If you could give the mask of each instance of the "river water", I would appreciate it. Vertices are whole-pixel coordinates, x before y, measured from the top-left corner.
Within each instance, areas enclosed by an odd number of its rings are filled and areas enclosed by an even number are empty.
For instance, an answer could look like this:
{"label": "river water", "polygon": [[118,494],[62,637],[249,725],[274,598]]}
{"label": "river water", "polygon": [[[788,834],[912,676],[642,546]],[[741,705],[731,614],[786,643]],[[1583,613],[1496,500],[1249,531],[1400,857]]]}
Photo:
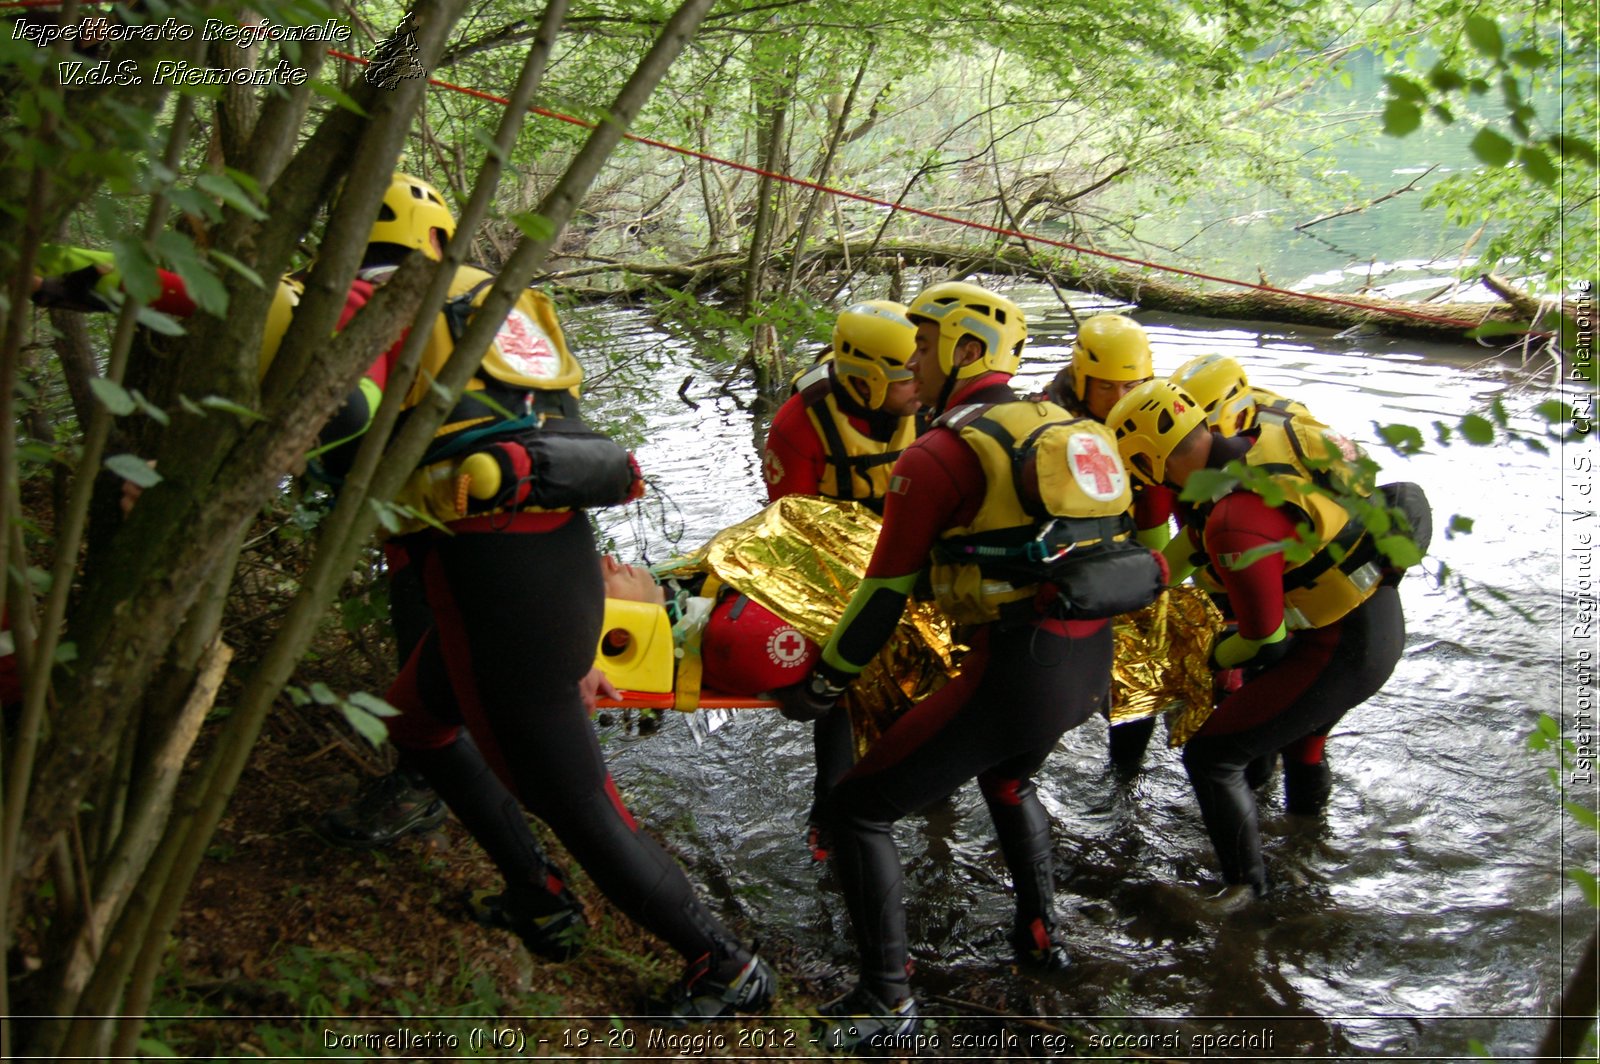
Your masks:
{"label": "river water", "polygon": [[[1561,677],[1558,564],[1559,453],[1456,443],[1403,458],[1374,447],[1387,478],[1421,482],[1435,505],[1433,560],[1470,579],[1470,594],[1413,573],[1402,584],[1408,631],[1404,656],[1384,691],[1346,716],[1328,743],[1336,790],[1323,825],[1290,824],[1275,781],[1261,807],[1273,895],[1245,912],[1218,916],[1192,901],[1196,890],[1216,889],[1214,861],[1176,752],[1153,747],[1142,774],[1123,782],[1105,764],[1105,725],[1097,718],[1065,736],[1037,780],[1054,825],[1058,910],[1077,970],[1049,983],[1018,975],[1007,962],[1008,880],[975,786],[898,826],[918,989],[935,1015],[972,1017],[971,1001],[1040,1020],[1004,1028],[1027,1033],[1071,1025],[1071,1017],[1112,1017],[1156,1056],[1184,1056],[1205,1033],[1231,1037],[1240,1056],[1467,1058],[1471,1039],[1501,1054],[1531,1050],[1593,920],[1562,864],[1593,865],[1593,848],[1563,815],[1545,756],[1529,752],[1525,739],[1540,711],[1555,713]],[[791,947],[818,993],[848,985],[853,951],[842,896],[800,843],[811,778],[810,728],[750,710],[700,739],[677,713],[652,733],[615,718],[601,728],[616,776],[632,808],[683,856],[705,891],[762,937]],[[1447,424],[1498,396],[1523,431],[1538,431],[1530,410],[1550,395],[1550,377],[1472,346],[1336,336],[1327,331],[1144,315],[1162,373],[1207,350],[1235,355],[1257,383],[1300,399],[1345,433],[1372,442],[1374,423]],[[649,430],[638,454],[666,507],[603,516],[602,528],[623,555],[657,561],[758,510],[764,495],[758,455],[764,423],[750,408],[750,388],[665,338],[632,312],[594,310],[582,316],[658,385],[632,412]],[[1034,333],[1019,382],[1041,386],[1067,357],[1070,326],[1048,289],[1015,290]],[[1451,514],[1473,518],[1470,535],[1445,536]],[[968,1019],[946,1019],[947,1040]]]}

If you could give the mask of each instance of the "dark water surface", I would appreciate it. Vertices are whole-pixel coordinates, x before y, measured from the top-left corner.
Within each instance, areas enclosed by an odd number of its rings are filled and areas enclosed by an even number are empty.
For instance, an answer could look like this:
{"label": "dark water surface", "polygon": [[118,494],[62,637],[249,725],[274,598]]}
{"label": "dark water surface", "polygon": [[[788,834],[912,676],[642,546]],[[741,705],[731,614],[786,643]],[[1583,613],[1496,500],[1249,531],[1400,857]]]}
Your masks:
{"label": "dark water surface", "polygon": [[[1481,601],[1502,590],[1526,613],[1473,611],[1464,596],[1413,574],[1402,586],[1408,629],[1406,653],[1384,691],[1345,718],[1328,743],[1336,790],[1324,824],[1290,823],[1275,782],[1261,808],[1273,896],[1245,912],[1218,916],[1192,900],[1198,890],[1216,889],[1214,861],[1176,752],[1156,747],[1138,778],[1122,782],[1105,766],[1105,725],[1097,718],[1065,736],[1037,781],[1055,828],[1058,909],[1077,971],[1048,984],[1014,973],[1004,937],[1012,914],[1005,870],[975,786],[899,826],[918,992],[930,999],[1004,1001],[1009,1012],[1045,1017],[1124,1016],[1123,1030],[1150,1035],[1145,1050],[1159,1057],[1192,1053],[1194,1033],[1253,1035],[1238,1055],[1466,1059],[1471,1038],[1502,1054],[1530,1052],[1588,928],[1581,896],[1562,874],[1562,861],[1592,863],[1592,850],[1564,818],[1544,760],[1525,748],[1537,712],[1554,712],[1560,676],[1558,551],[1559,457],[1510,447],[1474,448],[1458,443],[1404,459],[1374,448],[1388,478],[1420,481],[1435,504],[1434,556],[1471,580]],[[676,714],[652,735],[614,724],[604,730],[616,776],[632,808],[686,857],[705,890],[767,937],[792,942],[822,982],[847,986],[853,953],[843,901],[800,843],[811,778],[810,730],[769,712],[746,712],[700,742]],[[1163,374],[1203,351],[1237,356],[1258,384],[1295,396],[1340,430],[1371,444],[1374,422],[1451,423],[1491,397],[1501,397],[1522,429],[1536,429],[1530,410],[1550,395],[1549,382],[1481,349],[1143,314]],[[718,375],[626,313],[590,312],[613,345],[661,360],[659,393],[641,412],[650,430],[638,457],[674,506],[685,550],[758,509],[763,499],[758,442],[766,426],[745,408],[747,385],[718,395]],[[1020,383],[1042,385],[1067,356],[1065,319],[1048,291],[1019,290],[1034,333]],[[660,523],[609,515],[601,522],[623,555],[658,561],[674,552]],[[1443,528],[1456,512],[1476,520],[1472,534],[1446,539]],[[688,374],[697,410],[675,394]],[[961,1011],[934,1000],[931,1012]]]}

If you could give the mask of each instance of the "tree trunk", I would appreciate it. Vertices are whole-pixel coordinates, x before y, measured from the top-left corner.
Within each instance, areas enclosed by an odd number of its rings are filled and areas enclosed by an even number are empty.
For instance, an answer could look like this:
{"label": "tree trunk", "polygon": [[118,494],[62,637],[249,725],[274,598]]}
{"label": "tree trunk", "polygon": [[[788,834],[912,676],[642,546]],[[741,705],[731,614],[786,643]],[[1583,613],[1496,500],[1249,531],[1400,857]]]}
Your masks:
{"label": "tree trunk", "polygon": [[[1140,308],[1201,317],[1301,325],[1341,330],[1361,325],[1386,334],[1446,342],[1464,341],[1463,333],[1487,322],[1527,323],[1528,319],[1509,304],[1488,302],[1428,304],[1357,295],[1303,295],[1278,289],[1198,287],[1119,272],[1087,257],[1047,259],[1014,247],[991,251],[912,242],[880,243],[865,240],[814,246],[809,254],[818,261],[861,269],[871,264],[889,275],[902,265],[962,275],[984,273],[1053,283],[1063,289],[1100,294],[1137,304]],[[643,298],[660,285],[701,293],[736,286],[748,267],[743,257],[721,256],[670,266],[655,264],[617,264],[554,272],[546,279],[560,284],[604,274],[627,279],[616,288],[569,288],[579,299]],[[770,258],[768,266],[785,266],[790,253],[781,249]]]}

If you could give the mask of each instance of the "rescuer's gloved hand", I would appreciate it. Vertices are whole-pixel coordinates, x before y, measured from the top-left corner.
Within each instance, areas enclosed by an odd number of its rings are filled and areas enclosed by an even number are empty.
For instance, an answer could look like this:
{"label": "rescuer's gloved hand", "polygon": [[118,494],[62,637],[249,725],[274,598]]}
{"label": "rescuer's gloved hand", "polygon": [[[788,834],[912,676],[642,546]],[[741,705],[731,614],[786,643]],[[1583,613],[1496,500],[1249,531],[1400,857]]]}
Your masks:
{"label": "rescuer's gloved hand", "polygon": [[778,701],[781,714],[787,719],[795,721],[814,721],[826,715],[833,707],[846,689],[845,685],[835,683],[814,670],[804,682],[772,691],[774,698]]}

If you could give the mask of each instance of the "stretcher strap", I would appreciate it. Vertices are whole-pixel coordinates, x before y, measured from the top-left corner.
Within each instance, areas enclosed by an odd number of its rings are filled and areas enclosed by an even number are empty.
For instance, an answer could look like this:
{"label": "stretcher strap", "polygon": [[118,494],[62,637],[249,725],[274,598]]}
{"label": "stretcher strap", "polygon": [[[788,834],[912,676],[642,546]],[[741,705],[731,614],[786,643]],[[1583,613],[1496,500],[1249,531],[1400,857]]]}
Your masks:
{"label": "stretcher strap", "polygon": [[[687,633],[675,671],[673,709],[686,712],[691,711],[699,706],[703,667],[701,646],[705,625],[696,627]],[[714,601],[721,584],[715,574],[708,574],[700,591],[700,596]]]}

